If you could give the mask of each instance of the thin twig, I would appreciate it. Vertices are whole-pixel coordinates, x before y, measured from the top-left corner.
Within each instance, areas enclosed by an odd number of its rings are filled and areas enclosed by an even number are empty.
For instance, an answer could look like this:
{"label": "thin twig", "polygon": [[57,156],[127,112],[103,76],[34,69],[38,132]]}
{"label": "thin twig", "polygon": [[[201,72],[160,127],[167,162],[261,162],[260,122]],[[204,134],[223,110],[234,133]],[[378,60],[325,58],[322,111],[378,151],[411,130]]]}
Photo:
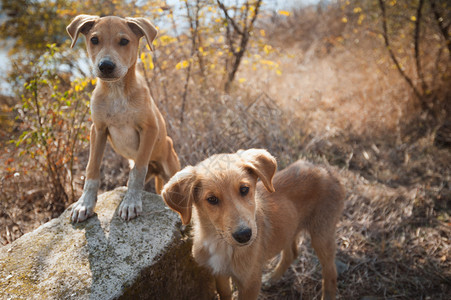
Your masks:
{"label": "thin twig", "polygon": [[422,14],[422,10],[424,2],[424,0],[419,0],[419,4],[418,4],[416,17],[415,24],[414,45],[415,56],[415,60],[416,64],[417,74],[420,80],[421,85],[423,92],[424,95],[427,91],[427,87],[421,67],[420,54],[420,47],[419,43],[420,39],[420,29]]}
{"label": "thin twig", "polygon": [[414,92],[416,96],[421,102],[422,106],[424,105],[422,100],[422,96],[417,89],[413,83],[413,81],[407,75],[402,68],[397,59],[391,47],[388,35],[387,22],[386,11],[385,7],[384,0],[379,0],[379,4],[381,9],[382,15],[382,20],[383,34],[385,45],[393,62],[395,63],[396,67],[401,75],[406,81],[412,89]]}
{"label": "thin twig", "polygon": [[445,26],[444,21],[444,19],[440,14],[438,10],[436,5],[435,0],[430,0],[431,7],[436,21],[441,33],[445,40],[445,42],[448,48],[448,53],[451,59],[451,40],[450,36],[448,32],[448,29],[451,24],[447,26]]}

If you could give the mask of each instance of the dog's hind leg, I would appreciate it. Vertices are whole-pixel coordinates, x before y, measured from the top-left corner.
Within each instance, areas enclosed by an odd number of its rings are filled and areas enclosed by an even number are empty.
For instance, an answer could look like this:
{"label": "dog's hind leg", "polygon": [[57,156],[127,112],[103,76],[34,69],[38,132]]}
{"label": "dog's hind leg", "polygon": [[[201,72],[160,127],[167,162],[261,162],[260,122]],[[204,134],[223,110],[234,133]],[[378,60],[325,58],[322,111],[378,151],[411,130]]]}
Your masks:
{"label": "dog's hind leg", "polygon": [[165,183],[168,182],[171,177],[180,170],[181,166],[177,155],[174,150],[172,140],[170,137],[166,137],[167,141],[167,154],[166,158],[158,163],[158,173],[155,177],[155,191],[160,195]]}
{"label": "dog's hind leg", "polygon": [[161,195],[161,192],[165,183],[165,181],[160,175],[156,175],[158,176],[155,176],[155,190],[157,194]]}
{"label": "dog's hind leg", "polygon": [[333,231],[328,230],[328,232],[322,232],[320,233],[316,232],[311,234],[312,245],[317,255],[322,266],[322,300],[330,300],[335,299],[336,295],[337,283],[337,273],[335,263],[335,252],[336,248],[335,241],[335,235]]}
{"label": "dog's hind leg", "polygon": [[216,288],[220,298],[220,300],[231,300],[232,298],[232,291],[229,278],[228,276],[218,275],[216,275],[215,278]]}
{"label": "dog's hind leg", "polygon": [[166,181],[170,179],[173,175],[179,171],[180,171],[181,167],[178,156],[177,155],[173,147],[173,143],[171,138],[170,137],[166,137],[167,141],[167,155],[164,167],[165,174],[168,178],[167,177]]}
{"label": "dog's hind leg", "polygon": [[164,179],[161,173],[162,172],[164,171],[164,168],[160,163],[152,161],[149,164],[148,171],[146,175],[145,183],[146,182],[148,182],[153,176],[155,179],[155,190],[157,194],[161,194],[164,184],[167,180]]}
{"label": "dog's hind leg", "polygon": [[297,238],[295,238],[291,245],[282,250],[281,255],[280,261],[279,262],[272,273],[268,283],[270,284],[274,284],[280,279],[291,264],[297,257],[298,255],[298,247]]}

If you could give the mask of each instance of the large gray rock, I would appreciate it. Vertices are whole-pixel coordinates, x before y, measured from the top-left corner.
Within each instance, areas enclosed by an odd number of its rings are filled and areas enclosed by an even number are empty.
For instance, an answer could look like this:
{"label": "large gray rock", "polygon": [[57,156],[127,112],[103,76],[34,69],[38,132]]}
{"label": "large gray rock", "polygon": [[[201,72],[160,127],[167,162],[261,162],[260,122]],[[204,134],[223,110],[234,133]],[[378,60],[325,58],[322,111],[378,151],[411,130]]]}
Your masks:
{"label": "large gray rock", "polygon": [[106,299],[124,298],[129,299],[213,299],[214,282],[210,274],[195,263],[191,255],[191,241],[183,237],[180,231],[179,217],[167,208],[159,196],[144,192],[143,205],[143,215],[127,223],[116,215],[116,210],[127,188],[120,188],[99,196],[95,215],[83,223],[74,225],[69,221],[70,209],[66,210],[60,217],[45,224],[34,231],[23,236],[9,245],[0,248],[0,298],[11,299]]}

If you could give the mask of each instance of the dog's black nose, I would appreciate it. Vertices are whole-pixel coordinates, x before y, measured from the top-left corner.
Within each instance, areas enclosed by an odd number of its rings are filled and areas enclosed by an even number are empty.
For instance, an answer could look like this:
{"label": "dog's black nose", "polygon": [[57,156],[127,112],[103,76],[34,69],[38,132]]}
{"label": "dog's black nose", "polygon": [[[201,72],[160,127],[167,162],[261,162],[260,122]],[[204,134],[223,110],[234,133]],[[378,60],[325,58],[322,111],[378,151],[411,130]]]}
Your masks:
{"label": "dog's black nose", "polygon": [[240,228],[232,234],[233,238],[238,242],[242,244],[246,243],[250,240],[252,235],[252,230],[249,228],[243,227],[241,228]]}
{"label": "dog's black nose", "polygon": [[99,65],[98,67],[101,72],[106,75],[110,74],[114,71],[115,67],[115,65],[112,61],[108,60],[102,60]]}

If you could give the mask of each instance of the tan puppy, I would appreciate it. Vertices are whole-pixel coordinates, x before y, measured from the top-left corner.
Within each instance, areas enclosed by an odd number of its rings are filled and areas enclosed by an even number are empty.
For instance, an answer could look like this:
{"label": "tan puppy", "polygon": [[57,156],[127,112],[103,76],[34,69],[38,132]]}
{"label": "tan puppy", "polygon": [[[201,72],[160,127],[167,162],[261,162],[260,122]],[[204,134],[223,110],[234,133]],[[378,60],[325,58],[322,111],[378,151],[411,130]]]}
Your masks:
{"label": "tan puppy", "polygon": [[119,208],[118,213],[122,218],[128,220],[137,216],[142,212],[141,192],[147,180],[155,176],[156,191],[160,193],[165,182],[180,169],[180,163],[174,150],[172,140],[167,135],[164,119],[151,97],[145,80],[136,70],[136,66],[140,37],[145,36],[148,44],[152,49],[152,42],[158,33],[155,27],[147,20],[143,18],[136,18],[102,17],[86,15],[79,15],[68,25],[67,30],[72,39],[72,48],[80,33],[85,34],[88,53],[92,63],[93,72],[99,79],[91,99],[91,111],[93,123],[90,135],[90,155],[86,173],[86,180],[82,196],[74,206],[71,217],[73,222],[82,222],[92,215],[96,203],[100,177],[100,166],[106,142],[108,138],[115,151],[130,160],[134,160],[134,166],[130,172],[128,183],[128,190]]}
{"label": "tan puppy", "polygon": [[229,281],[231,276],[238,288],[239,299],[257,299],[260,290],[262,278],[262,269],[266,261],[281,252],[280,261],[272,274],[270,281],[274,282],[280,279],[285,271],[297,256],[297,237],[303,229],[310,233],[312,244],[321,263],[323,276],[322,299],[335,299],[337,284],[337,274],[334,260],[335,256],[335,226],[342,212],[345,192],[338,180],[328,171],[303,161],[298,161],[274,176],[276,169],[276,161],[266,150],[251,149],[231,154],[214,155],[195,166],[190,166],[177,173],[164,187],[162,195],[168,206],[180,214],[183,224],[189,224],[192,214],[194,219],[193,248],[193,256],[198,263],[209,268],[215,276],[217,290],[221,299],[231,299],[232,292]]}

